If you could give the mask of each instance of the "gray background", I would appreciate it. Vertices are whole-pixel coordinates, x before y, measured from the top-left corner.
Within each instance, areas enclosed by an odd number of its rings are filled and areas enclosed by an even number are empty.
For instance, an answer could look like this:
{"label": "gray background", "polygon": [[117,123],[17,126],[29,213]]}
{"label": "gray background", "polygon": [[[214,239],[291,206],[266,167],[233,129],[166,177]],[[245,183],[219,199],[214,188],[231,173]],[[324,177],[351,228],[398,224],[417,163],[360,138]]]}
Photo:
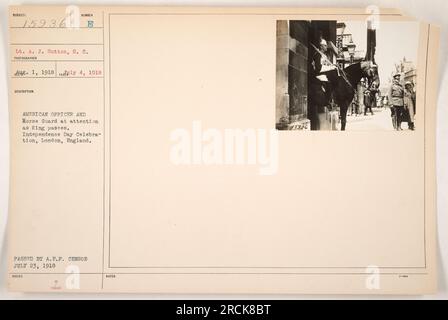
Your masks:
{"label": "gray background", "polygon": [[[318,298],[331,299],[346,299],[350,298],[363,299],[392,298],[421,299],[448,299],[448,216],[447,212],[448,206],[448,95],[447,49],[448,29],[448,0],[399,0],[395,1],[333,0],[318,1],[294,0],[287,1],[281,0],[261,0],[193,1],[125,1],[121,0],[107,1],[68,1],[60,0],[43,2],[38,0],[20,1],[10,1],[0,0],[1,31],[0,36],[0,174],[0,299],[103,299],[107,298],[134,299],[188,299],[202,298],[237,299],[241,298],[250,299],[314,299]],[[8,207],[9,165],[8,91],[8,32],[7,23],[8,5],[17,5],[20,4],[57,4],[66,5],[70,4],[79,5],[93,4],[98,5],[129,5],[133,4],[162,5],[227,6],[271,6],[294,7],[366,7],[370,5],[377,5],[383,8],[399,8],[406,14],[421,20],[438,25],[441,29],[439,60],[438,98],[437,123],[437,168],[438,190],[438,265],[439,289],[437,295],[423,296],[333,296],[275,295],[193,295],[107,294],[33,294],[9,293],[6,288],[6,230]]]}

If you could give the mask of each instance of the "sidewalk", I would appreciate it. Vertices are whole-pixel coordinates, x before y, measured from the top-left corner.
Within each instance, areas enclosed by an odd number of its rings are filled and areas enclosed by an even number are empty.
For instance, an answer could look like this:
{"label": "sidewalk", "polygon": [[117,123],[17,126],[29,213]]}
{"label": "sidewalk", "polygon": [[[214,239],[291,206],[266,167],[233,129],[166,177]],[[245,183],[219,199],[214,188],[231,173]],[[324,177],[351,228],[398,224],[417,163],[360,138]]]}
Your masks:
{"label": "sidewalk", "polygon": [[[393,127],[390,109],[386,107],[383,108],[376,108],[373,110],[374,114],[372,116],[369,112],[365,117],[364,114],[354,116],[356,115],[348,115],[347,120],[346,131],[392,131],[395,129]],[[401,127],[405,130],[408,130],[408,126],[407,122],[403,122]],[[340,123],[339,128],[340,130]]]}

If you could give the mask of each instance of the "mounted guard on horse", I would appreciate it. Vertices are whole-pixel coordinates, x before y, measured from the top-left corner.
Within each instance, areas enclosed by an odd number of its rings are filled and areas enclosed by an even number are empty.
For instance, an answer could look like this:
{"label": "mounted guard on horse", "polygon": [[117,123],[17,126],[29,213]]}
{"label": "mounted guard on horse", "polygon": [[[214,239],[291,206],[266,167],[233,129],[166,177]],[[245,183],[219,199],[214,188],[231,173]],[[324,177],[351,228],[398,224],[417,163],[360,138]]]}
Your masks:
{"label": "mounted guard on horse", "polygon": [[375,41],[374,30],[368,29],[368,48],[366,56],[362,61],[349,64],[347,67],[342,67],[332,62],[327,55],[328,46],[326,40],[321,37],[318,49],[312,42],[313,55],[310,60],[309,75],[309,116],[311,123],[311,130],[319,130],[322,122],[322,115],[325,116],[326,109],[333,103],[339,107],[341,126],[341,130],[345,130],[347,121],[347,111],[357,91],[358,84],[363,77],[367,80],[368,88],[375,93],[379,87],[380,84],[377,66],[374,61]]}

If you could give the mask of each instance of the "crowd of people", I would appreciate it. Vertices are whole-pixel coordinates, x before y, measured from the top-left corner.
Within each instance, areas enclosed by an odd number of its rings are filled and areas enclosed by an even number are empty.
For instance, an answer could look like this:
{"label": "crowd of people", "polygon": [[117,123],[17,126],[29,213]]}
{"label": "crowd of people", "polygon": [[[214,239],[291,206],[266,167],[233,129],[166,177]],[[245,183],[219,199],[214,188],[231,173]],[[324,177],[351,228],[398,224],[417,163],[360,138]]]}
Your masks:
{"label": "crowd of people", "polygon": [[[360,86],[358,86],[358,90],[359,92],[354,96],[351,107],[350,114],[356,116],[362,114],[367,115],[368,111],[372,115],[374,115],[373,109],[379,107],[383,107],[383,103],[379,88],[377,88],[376,83],[371,83],[370,87],[363,77],[360,82]],[[359,100],[362,99],[362,102]]]}
{"label": "crowd of people", "polygon": [[[362,114],[366,115],[369,113],[374,116],[373,108],[380,108],[389,107],[391,112],[392,123],[394,130],[402,130],[402,123],[407,121],[409,130],[414,130],[415,128],[414,120],[416,112],[416,95],[413,82],[407,81],[405,82],[404,87],[401,83],[401,73],[394,73],[392,82],[386,95],[382,95],[379,89],[374,84],[369,87],[366,82],[362,78],[360,85],[361,94],[356,94],[351,105],[351,114],[356,116]],[[360,99],[363,99],[361,104]]]}

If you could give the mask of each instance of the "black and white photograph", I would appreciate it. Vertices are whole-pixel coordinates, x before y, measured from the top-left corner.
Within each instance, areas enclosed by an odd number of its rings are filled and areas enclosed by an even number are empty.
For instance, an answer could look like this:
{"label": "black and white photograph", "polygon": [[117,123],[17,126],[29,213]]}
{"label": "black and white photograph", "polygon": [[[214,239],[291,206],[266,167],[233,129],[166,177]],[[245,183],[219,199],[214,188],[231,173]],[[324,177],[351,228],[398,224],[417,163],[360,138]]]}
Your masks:
{"label": "black and white photograph", "polygon": [[416,130],[416,121],[418,114],[416,103],[417,73],[417,56],[419,36],[419,23],[407,21],[380,21],[290,20],[277,20],[276,83],[276,128],[280,130],[389,131]]}

